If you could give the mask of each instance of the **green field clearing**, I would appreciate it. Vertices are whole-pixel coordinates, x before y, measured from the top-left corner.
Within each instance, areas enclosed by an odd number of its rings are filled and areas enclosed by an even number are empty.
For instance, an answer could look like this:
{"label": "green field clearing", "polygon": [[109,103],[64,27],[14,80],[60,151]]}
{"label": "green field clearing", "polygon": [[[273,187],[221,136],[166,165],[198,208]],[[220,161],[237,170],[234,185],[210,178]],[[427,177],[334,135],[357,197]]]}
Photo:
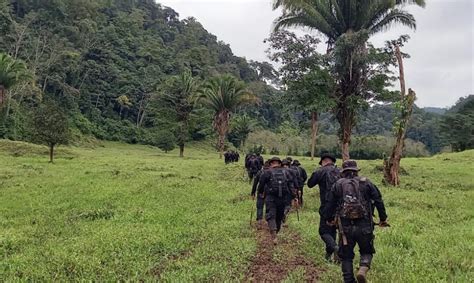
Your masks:
{"label": "green field clearing", "polygon": [[[243,281],[257,247],[254,229],[249,226],[250,209],[254,207],[249,197],[250,187],[243,177],[243,163],[224,166],[223,161],[205,145],[197,145],[185,151],[187,157],[180,159],[174,151],[166,154],[153,147],[110,143],[94,148],[60,148],[55,164],[49,164],[43,148],[22,143],[0,141],[0,281],[76,281],[161,280],[167,282],[215,281]],[[400,189],[381,186],[381,173],[373,169],[382,161],[361,161],[362,174],[367,176],[378,185],[384,196],[391,228],[376,231],[376,253],[369,279],[373,282],[473,282],[474,272],[474,151],[438,155],[431,158],[402,160],[402,166],[410,174],[403,177]],[[295,215],[290,215],[289,228],[300,235],[303,240],[301,248],[310,259],[323,269],[322,280],[326,282],[341,281],[339,267],[323,262],[323,244],[317,233],[318,191],[306,189],[305,207],[298,223]],[[308,173],[313,171],[317,162],[312,162],[307,158],[299,158]],[[290,274],[287,282],[298,281],[298,270]]]}

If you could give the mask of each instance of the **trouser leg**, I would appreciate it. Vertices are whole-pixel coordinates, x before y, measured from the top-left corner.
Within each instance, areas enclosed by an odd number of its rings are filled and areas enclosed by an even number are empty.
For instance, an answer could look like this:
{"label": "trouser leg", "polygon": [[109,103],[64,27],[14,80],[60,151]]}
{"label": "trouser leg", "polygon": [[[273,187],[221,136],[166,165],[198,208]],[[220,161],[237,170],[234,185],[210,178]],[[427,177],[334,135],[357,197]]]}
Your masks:
{"label": "trouser leg", "polygon": [[337,247],[336,240],[336,228],[328,225],[326,223],[322,216],[320,218],[319,230],[319,234],[321,238],[325,244],[326,250],[326,254],[330,255],[335,251]]}
{"label": "trouser leg", "polygon": [[257,216],[257,221],[263,219],[264,203],[265,202],[264,198],[262,198],[259,196],[258,195],[256,200]]}
{"label": "trouser leg", "polygon": [[303,188],[300,188],[298,191],[299,203],[302,207],[303,204]]}
{"label": "trouser leg", "polygon": [[343,260],[341,263],[341,268],[343,276],[344,283],[352,283],[356,282],[355,280],[353,268],[353,261],[351,260]]}
{"label": "trouser leg", "polygon": [[356,241],[359,247],[360,257],[360,265],[365,266],[370,268],[371,260],[372,262],[373,254],[375,253],[374,240],[373,228],[368,224],[357,228]]}
{"label": "trouser leg", "polygon": [[270,231],[274,231],[275,233],[278,229],[277,224],[277,208],[276,203],[272,200],[268,199],[265,201],[266,211],[266,218]]}
{"label": "trouser leg", "polygon": [[356,282],[355,280],[353,268],[353,260],[355,255],[354,253],[354,249],[356,242],[352,234],[352,229],[343,229],[347,239],[347,245],[343,245],[343,240],[339,238],[339,256],[341,260],[341,269],[343,274],[343,278],[345,283],[349,283]]}
{"label": "trouser leg", "polygon": [[287,219],[289,212],[290,214],[292,203],[292,197],[289,195],[284,198],[284,205],[283,212],[284,210],[284,215],[282,219],[283,223],[285,223]]}
{"label": "trouser leg", "polygon": [[286,205],[285,201],[281,200],[277,205],[276,214],[276,224],[277,230],[275,231],[279,232],[280,231],[282,222],[285,217],[285,209]]}

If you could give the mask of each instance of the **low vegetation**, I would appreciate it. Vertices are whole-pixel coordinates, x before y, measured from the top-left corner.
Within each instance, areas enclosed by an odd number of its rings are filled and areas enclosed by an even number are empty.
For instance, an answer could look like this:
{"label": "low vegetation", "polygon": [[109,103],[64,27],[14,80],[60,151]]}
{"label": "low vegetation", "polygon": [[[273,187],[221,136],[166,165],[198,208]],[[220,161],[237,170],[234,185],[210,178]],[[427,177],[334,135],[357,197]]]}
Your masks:
{"label": "low vegetation", "polygon": [[[257,252],[258,245],[254,228],[249,225],[250,210],[255,206],[248,196],[250,189],[241,164],[225,165],[206,144],[191,144],[185,158],[176,158],[179,149],[165,153],[153,147],[106,142],[95,148],[59,147],[54,165],[47,163],[47,147],[1,140],[0,145],[0,279],[7,281],[72,281],[162,280],[170,282],[213,281],[241,281],[248,277],[249,266]],[[473,168],[474,151],[437,155],[431,158],[407,158],[402,160],[402,166],[408,173],[402,176],[400,188],[381,187],[382,172],[375,167],[381,167],[381,160],[360,161],[362,172],[378,184],[385,197],[391,228],[376,231],[376,254],[370,279],[374,282],[469,282],[474,276],[473,239],[474,173],[467,168]],[[283,233],[283,237],[299,233],[299,248],[305,257],[321,269],[320,278],[327,283],[340,280],[339,268],[323,261],[323,246],[317,234],[318,191],[306,189],[306,207],[301,211],[299,223],[294,214],[290,215],[289,229]],[[300,269],[288,275],[287,280],[305,278]],[[309,172],[316,164],[305,157],[300,159]]]}

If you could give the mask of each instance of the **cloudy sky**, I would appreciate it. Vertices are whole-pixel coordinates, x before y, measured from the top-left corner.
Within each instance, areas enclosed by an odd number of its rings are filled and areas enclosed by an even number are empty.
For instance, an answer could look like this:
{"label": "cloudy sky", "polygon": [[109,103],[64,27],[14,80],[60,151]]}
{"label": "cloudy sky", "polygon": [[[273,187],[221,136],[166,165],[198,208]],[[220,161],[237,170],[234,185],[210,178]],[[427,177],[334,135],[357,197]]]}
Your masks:
{"label": "cloudy sky", "polygon": [[[459,97],[474,93],[474,0],[426,0],[427,4],[426,8],[413,7],[406,7],[416,18],[418,27],[415,32],[399,26],[395,26],[388,32],[375,36],[370,40],[377,46],[381,46],[385,40],[397,38],[400,34],[408,34],[412,37],[403,50],[412,56],[405,63],[405,69],[407,86],[417,91],[418,100],[417,105],[424,107],[428,106],[445,107],[453,105]],[[270,35],[273,20],[279,15],[280,11],[272,11],[272,0],[157,0],[157,2],[174,9],[179,13],[181,18],[192,16],[198,19],[208,31],[230,45],[236,55],[245,57],[252,60],[269,61],[264,51],[268,48],[262,41]]]}

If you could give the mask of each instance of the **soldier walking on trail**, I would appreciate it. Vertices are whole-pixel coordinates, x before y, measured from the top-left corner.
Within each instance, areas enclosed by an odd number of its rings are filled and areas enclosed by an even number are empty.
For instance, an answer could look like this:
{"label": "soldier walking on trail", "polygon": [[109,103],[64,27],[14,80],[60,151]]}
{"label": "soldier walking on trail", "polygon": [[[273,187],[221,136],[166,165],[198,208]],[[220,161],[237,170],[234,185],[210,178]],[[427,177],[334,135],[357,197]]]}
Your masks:
{"label": "soldier walking on trail", "polygon": [[261,169],[263,165],[263,163],[260,163],[260,162],[259,158],[255,155],[251,155],[247,161],[246,163],[246,167],[248,172],[248,175],[251,183],[255,176]]}
{"label": "soldier walking on trail", "polygon": [[297,177],[297,184],[298,184],[297,188],[298,192],[297,191],[298,197],[298,201],[299,205],[303,206],[303,190],[305,182],[306,181],[308,177],[306,172],[304,168],[299,165],[301,165],[299,161],[298,160],[294,160],[290,168],[294,171]]}
{"label": "soldier walking on trail", "polygon": [[386,221],[387,217],[383,200],[380,192],[376,186],[370,182],[367,178],[358,176],[358,169],[356,161],[352,160],[346,160],[342,166],[342,178],[338,180],[329,193],[326,213],[327,217],[327,223],[338,227],[340,235],[339,244],[339,253],[344,282],[349,283],[355,282],[353,267],[354,251],[356,243],[359,247],[360,255],[360,266],[357,276],[357,282],[366,282],[366,276],[371,264],[372,258],[375,252],[374,245],[374,237],[373,206],[376,206],[380,220],[379,226],[384,227],[390,226]]}
{"label": "soldier walking on trail", "polygon": [[[295,201],[298,201],[297,194],[298,182],[298,178],[296,172],[290,168],[291,163],[292,162],[287,159],[283,159],[285,160],[282,160],[282,167],[284,168],[291,174],[293,182],[290,184],[291,189],[296,195]],[[285,225],[287,218],[288,214],[290,213],[294,198],[288,195],[287,199],[287,203],[286,203],[284,215],[283,222]],[[300,203],[296,203],[297,206]]]}
{"label": "soldier walking on trail", "polygon": [[282,163],[278,157],[274,157],[268,161],[271,169],[263,172],[259,180],[258,191],[259,194],[265,194],[266,218],[274,245],[277,244],[277,234],[280,230],[282,221],[284,216],[284,212],[288,198],[295,198],[296,194],[292,191],[294,179],[291,173],[286,169],[281,167]]}
{"label": "soldier walking on trail", "polygon": [[333,253],[337,260],[337,254],[338,246],[336,243],[336,227],[328,225],[325,220],[326,218],[324,214],[327,204],[327,195],[340,176],[340,172],[335,165],[336,159],[331,153],[323,153],[321,157],[319,164],[321,167],[313,173],[307,183],[308,187],[312,188],[319,184],[320,194],[320,206],[319,211],[320,217],[319,230],[318,232],[326,247],[326,254],[325,256],[326,260],[330,260]]}
{"label": "soldier walking on trail", "polygon": [[264,165],[262,170],[259,171],[254,178],[251,194],[251,195],[255,200],[256,198],[257,220],[258,229],[263,227],[263,212],[264,208],[265,196],[264,194],[256,194],[258,185],[259,184],[261,175],[266,171],[270,169],[270,165],[268,161],[264,163]]}

